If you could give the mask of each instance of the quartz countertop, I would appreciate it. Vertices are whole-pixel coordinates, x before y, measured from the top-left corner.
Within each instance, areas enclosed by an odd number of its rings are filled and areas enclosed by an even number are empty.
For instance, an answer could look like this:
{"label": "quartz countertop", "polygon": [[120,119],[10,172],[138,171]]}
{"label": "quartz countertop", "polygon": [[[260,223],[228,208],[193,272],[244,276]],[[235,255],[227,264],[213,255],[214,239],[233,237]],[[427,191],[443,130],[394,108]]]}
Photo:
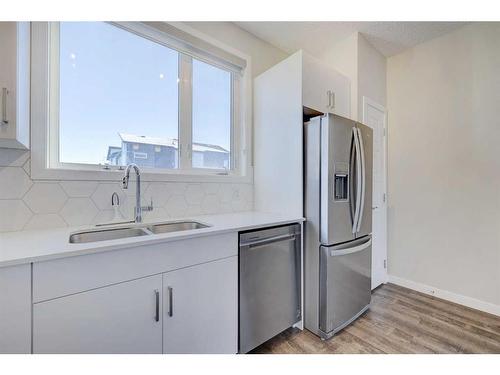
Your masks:
{"label": "quartz countertop", "polygon": [[[191,220],[211,225],[205,228],[150,235],[87,243],[69,243],[70,234],[80,231],[100,229],[108,229],[116,226],[111,225],[103,227],[88,226],[0,233],[0,267],[15,265],[94,253],[151,244],[230,232],[235,232],[271,226],[288,224],[303,221],[303,218],[277,214],[250,211],[238,213],[193,216],[182,218],[148,221],[141,224],[147,224],[183,220]],[[127,228],[136,224],[128,224]]]}

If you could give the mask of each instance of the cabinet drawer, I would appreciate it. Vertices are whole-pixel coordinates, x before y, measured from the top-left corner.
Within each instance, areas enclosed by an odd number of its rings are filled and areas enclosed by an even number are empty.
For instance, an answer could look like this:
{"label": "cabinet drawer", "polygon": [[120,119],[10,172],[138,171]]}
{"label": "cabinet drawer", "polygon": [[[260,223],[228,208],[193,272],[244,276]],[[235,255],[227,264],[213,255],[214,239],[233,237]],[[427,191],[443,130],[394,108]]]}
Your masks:
{"label": "cabinet drawer", "polygon": [[38,302],[84,291],[146,276],[162,273],[189,266],[237,255],[238,241],[238,233],[228,233],[219,235],[200,237],[106,252],[60,259],[33,264],[33,302]]}

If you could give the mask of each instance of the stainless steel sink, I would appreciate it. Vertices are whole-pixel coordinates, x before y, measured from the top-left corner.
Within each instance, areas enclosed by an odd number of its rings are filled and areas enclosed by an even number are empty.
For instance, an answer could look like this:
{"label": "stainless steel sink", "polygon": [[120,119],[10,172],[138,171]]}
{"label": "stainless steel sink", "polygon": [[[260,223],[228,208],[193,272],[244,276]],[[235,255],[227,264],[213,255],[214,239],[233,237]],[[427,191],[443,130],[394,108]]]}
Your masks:
{"label": "stainless steel sink", "polygon": [[118,239],[141,236],[174,232],[187,230],[200,229],[209,227],[209,225],[193,221],[179,221],[175,222],[170,222],[145,225],[134,227],[125,227],[83,231],[74,233],[70,235],[69,240],[70,243],[84,243],[95,242]]}
{"label": "stainless steel sink", "polygon": [[106,229],[91,231],[87,231],[75,233],[70,235],[69,242],[72,243],[83,243],[103,241],[110,240],[133,237],[149,235],[147,231],[141,228],[137,227],[138,228],[124,228]]}
{"label": "stainless steel sink", "polygon": [[156,224],[151,225],[146,228],[155,234],[169,233],[172,232],[188,230],[207,228],[209,225],[204,224],[194,221],[181,221],[177,222],[172,222]]}

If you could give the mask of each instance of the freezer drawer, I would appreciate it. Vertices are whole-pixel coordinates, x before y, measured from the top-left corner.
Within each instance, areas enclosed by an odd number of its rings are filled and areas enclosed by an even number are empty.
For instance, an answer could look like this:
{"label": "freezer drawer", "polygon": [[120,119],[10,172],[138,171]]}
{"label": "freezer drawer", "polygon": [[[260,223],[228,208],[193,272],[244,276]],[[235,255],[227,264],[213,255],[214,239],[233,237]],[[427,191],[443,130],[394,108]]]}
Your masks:
{"label": "freezer drawer", "polygon": [[249,351],[290,327],[301,319],[301,294],[300,289],[301,281],[301,232],[300,225],[290,225],[266,230],[248,232],[240,235],[239,270],[239,300],[239,353],[245,353]]}
{"label": "freezer drawer", "polygon": [[319,295],[320,301],[319,324],[320,329],[327,338],[346,326],[368,308],[371,298],[371,235],[359,239],[335,246],[320,246],[320,282]]}

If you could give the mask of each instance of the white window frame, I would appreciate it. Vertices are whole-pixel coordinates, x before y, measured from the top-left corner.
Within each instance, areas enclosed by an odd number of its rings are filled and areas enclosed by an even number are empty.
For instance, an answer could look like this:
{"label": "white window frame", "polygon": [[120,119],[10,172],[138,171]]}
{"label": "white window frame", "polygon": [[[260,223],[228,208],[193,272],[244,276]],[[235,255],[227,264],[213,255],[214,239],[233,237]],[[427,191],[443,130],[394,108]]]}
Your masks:
{"label": "white window frame", "polygon": [[[179,72],[181,79],[179,86],[179,141],[179,169],[171,169],[141,168],[143,180],[150,181],[225,182],[238,182],[247,183],[252,182],[253,175],[250,163],[251,159],[251,109],[251,61],[250,57],[219,42],[181,23],[160,23],[177,29],[201,39],[246,61],[246,65],[241,74],[232,72],[232,119],[230,161],[232,168],[228,170],[201,168],[193,168],[191,159],[192,121],[191,107],[180,103],[192,103],[191,98],[181,99],[181,95],[190,95],[192,90],[183,89],[182,85],[191,85],[192,81],[185,72],[193,72],[185,65],[192,63],[192,57],[219,67],[208,54],[206,60],[198,53],[191,57],[183,51],[179,51]],[[59,87],[59,58],[50,53],[50,48],[58,47],[58,41],[54,36],[58,36],[57,23],[41,22],[32,22],[32,79],[31,94],[32,98],[31,129],[32,144],[31,167],[32,178],[36,180],[119,180],[123,173],[123,167],[83,164],[59,163],[59,139],[58,118],[59,114],[58,91],[50,88]],[[151,25],[137,22],[113,23],[113,24],[173,49],[178,41]]]}

